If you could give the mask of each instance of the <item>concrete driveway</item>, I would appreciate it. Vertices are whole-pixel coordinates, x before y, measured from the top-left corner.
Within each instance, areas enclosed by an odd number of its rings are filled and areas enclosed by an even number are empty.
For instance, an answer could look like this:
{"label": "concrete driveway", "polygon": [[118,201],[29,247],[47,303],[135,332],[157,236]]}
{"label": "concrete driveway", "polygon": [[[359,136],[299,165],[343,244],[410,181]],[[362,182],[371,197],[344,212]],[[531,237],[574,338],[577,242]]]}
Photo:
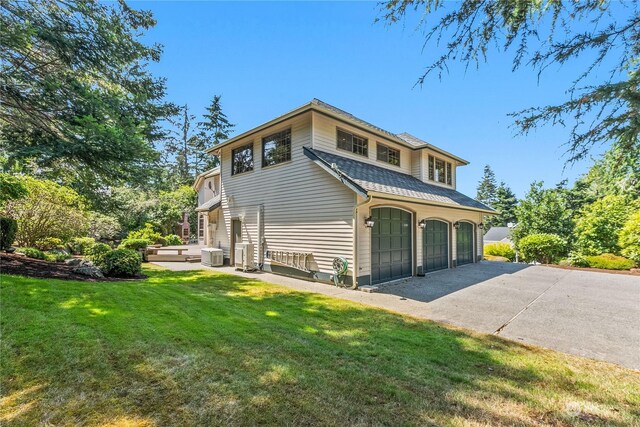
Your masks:
{"label": "concrete driveway", "polygon": [[612,362],[640,370],[640,276],[625,275],[503,263],[484,262],[432,273],[420,278],[414,278],[380,287],[380,292],[424,304],[422,313],[431,319],[573,354]]}

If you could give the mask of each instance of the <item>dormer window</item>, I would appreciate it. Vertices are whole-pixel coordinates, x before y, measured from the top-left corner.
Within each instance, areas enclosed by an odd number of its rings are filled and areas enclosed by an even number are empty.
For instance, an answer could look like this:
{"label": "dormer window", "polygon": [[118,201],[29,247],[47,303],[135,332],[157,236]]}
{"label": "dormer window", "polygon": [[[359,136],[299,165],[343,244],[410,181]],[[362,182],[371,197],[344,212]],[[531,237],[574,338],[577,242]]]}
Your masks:
{"label": "dormer window", "polygon": [[368,140],[364,138],[343,130],[337,128],[337,148],[344,150],[366,157],[368,156]]}
{"label": "dormer window", "polygon": [[400,150],[395,149],[379,143],[377,143],[377,160],[385,162],[396,166],[400,166]]}
{"label": "dormer window", "polygon": [[441,159],[435,157],[429,154],[428,159],[428,179],[435,182],[444,183],[448,185],[452,185],[452,164]]}

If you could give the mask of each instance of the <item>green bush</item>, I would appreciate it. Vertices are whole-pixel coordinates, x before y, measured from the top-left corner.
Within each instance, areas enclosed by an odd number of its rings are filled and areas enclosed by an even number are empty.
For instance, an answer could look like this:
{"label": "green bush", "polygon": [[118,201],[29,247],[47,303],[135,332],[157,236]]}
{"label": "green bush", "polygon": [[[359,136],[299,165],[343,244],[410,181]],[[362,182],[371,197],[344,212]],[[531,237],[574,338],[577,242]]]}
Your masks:
{"label": "green bush", "polygon": [[105,265],[105,258],[112,250],[110,246],[104,243],[96,243],[86,249],[85,254],[90,261],[96,266],[102,270]]}
{"label": "green bush", "polygon": [[85,251],[90,247],[96,243],[95,239],[91,237],[77,237],[79,238],[74,238],[70,240],[67,244],[67,246],[72,253],[78,255],[85,255]]}
{"label": "green bush", "polygon": [[129,277],[134,276],[140,273],[142,260],[138,252],[127,249],[116,249],[106,254],[104,258],[104,265],[102,269],[103,273],[108,276],[121,277]]}
{"label": "green bush", "polygon": [[64,252],[47,252],[46,254],[45,252],[46,260],[50,261],[59,262],[63,262],[71,257],[70,255]]}
{"label": "green bush", "polygon": [[589,267],[602,269],[617,270],[627,270],[631,269],[635,265],[634,261],[623,257],[608,253],[595,256],[590,256],[586,257]]}
{"label": "green bush", "polygon": [[484,246],[484,255],[488,255],[502,257],[506,258],[509,262],[515,260],[515,251],[509,243],[497,242],[495,243],[491,243]]}
{"label": "green bush", "polygon": [[10,248],[14,242],[17,231],[17,221],[11,218],[4,217],[0,217],[0,250],[6,250]]}
{"label": "green bush", "polygon": [[60,238],[52,237],[46,237],[35,242],[37,248],[43,251],[49,251],[49,250],[62,248],[64,247],[63,242]]}
{"label": "green bush", "polygon": [[165,241],[166,245],[170,246],[175,245],[182,245],[183,243],[182,239],[178,236],[174,234],[175,235],[168,235],[164,236]]}
{"label": "green bush", "polygon": [[125,240],[137,239],[145,239],[154,244],[158,244],[165,245],[167,241],[162,237],[160,233],[155,231],[152,224],[146,223],[144,228],[139,230],[130,232]]}
{"label": "green bush", "polygon": [[566,244],[562,238],[554,234],[541,233],[539,234],[531,234],[519,240],[518,245],[523,260],[527,262],[538,262],[546,264],[552,263],[560,257],[565,251]]}
{"label": "green bush", "polygon": [[621,254],[628,258],[633,260],[638,265],[640,265],[640,209],[631,215],[625,223],[619,233],[619,244],[621,248]]}
{"label": "green bush", "polygon": [[23,253],[26,257],[37,259],[44,260],[47,258],[45,253],[42,251],[36,248],[26,247],[28,248],[22,248],[18,250],[18,252]]}
{"label": "green bush", "polygon": [[117,248],[120,249],[127,249],[137,251],[141,249],[145,248],[151,244],[150,240],[144,239],[124,239]]}
{"label": "green bush", "polygon": [[571,266],[580,267],[589,267],[589,264],[585,256],[582,255],[578,253],[571,253],[567,259],[567,264]]}

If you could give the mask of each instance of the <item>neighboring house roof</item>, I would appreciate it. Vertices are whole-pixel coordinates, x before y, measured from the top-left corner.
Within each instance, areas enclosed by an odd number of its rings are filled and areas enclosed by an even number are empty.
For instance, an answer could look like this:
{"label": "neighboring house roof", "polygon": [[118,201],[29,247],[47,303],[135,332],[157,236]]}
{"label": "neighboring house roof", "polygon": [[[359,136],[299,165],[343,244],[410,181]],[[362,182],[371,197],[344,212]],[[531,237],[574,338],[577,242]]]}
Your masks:
{"label": "neighboring house roof", "polygon": [[428,148],[436,152],[449,157],[455,160],[461,165],[467,165],[469,162],[444,150],[434,146],[418,138],[407,133],[396,134],[378,127],[347,112],[331,105],[318,99],[314,98],[309,102],[287,113],[240,134],[230,139],[207,150],[208,153],[216,153],[223,147],[267,128],[311,110],[315,111],[339,120],[351,125],[381,136],[413,150]]}
{"label": "neighboring house roof", "polygon": [[305,147],[304,154],[357,193],[364,197],[374,195],[378,197],[401,198],[415,199],[417,202],[424,201],[434,204],[481,211],[489,213],[496,213],[491,208],[453,189],[426,183],[410,175],[355,160],[350,159],[334,154]]}
{"label": "neighboring house roof", "polygon": [[218,194],[195,209],[198,212],[209,212],[221,206],[221,198],[220,194]]}
{"label": "neighboring house roof", "polygon": [[484,241],[487,242],[511,241],[510,236],[511,228],[507,227],[491,227],[484,236]]}
{"label": "neighboring house roof", "polygon": [[197,192],[204,179],[220,174],[220,167],[218,166],[207,171],[203,172],[197,176],[194,182],[193,187]]}

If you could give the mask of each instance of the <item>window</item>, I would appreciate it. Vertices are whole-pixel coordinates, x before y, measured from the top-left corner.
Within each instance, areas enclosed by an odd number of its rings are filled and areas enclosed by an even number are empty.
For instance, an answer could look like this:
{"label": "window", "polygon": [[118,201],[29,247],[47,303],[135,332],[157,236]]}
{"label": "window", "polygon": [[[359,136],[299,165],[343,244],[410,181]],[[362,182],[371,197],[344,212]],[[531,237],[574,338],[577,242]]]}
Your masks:
{"label": "window", "polygon": [[428,178],[429,180],[447,184],[448,185],[452,185],[452,164],[441,159],[435,158],[434,156],[428,155]]}
{"label": "window", "polygon": [[443,183],[445,183],[445,177],[446,173],[445,168],[445,163],[443,160],[439,159],[435,159],[435,181]]}
{"label": "window", "polygon": [[396,166],[400,166],[400,151],[379,143],[377,145],[377,160],[385,162]]}
{"label": "window", "polygon": [[288,129],[266,137],[262,139],[262,166],[264,167],[273,165],[291,160],[291,130]]}
{"label": "window", "polygon": [[248,144],[232,150],[232,175],[240,174],[245,172],[252,171],[254,166],[253,157],[253,143]]}
{"label": "window", "polygon": [[204,225],[204,216],[202,215],[199,216],[198,229],[198,235],[200,239],[204,238],[204,232],[205,234]]}
{"label": "window", "polygon": [[368,156],[368,140],[345,131],[337,129],[337,147],[344,150],[360,155],[364,156]]}

